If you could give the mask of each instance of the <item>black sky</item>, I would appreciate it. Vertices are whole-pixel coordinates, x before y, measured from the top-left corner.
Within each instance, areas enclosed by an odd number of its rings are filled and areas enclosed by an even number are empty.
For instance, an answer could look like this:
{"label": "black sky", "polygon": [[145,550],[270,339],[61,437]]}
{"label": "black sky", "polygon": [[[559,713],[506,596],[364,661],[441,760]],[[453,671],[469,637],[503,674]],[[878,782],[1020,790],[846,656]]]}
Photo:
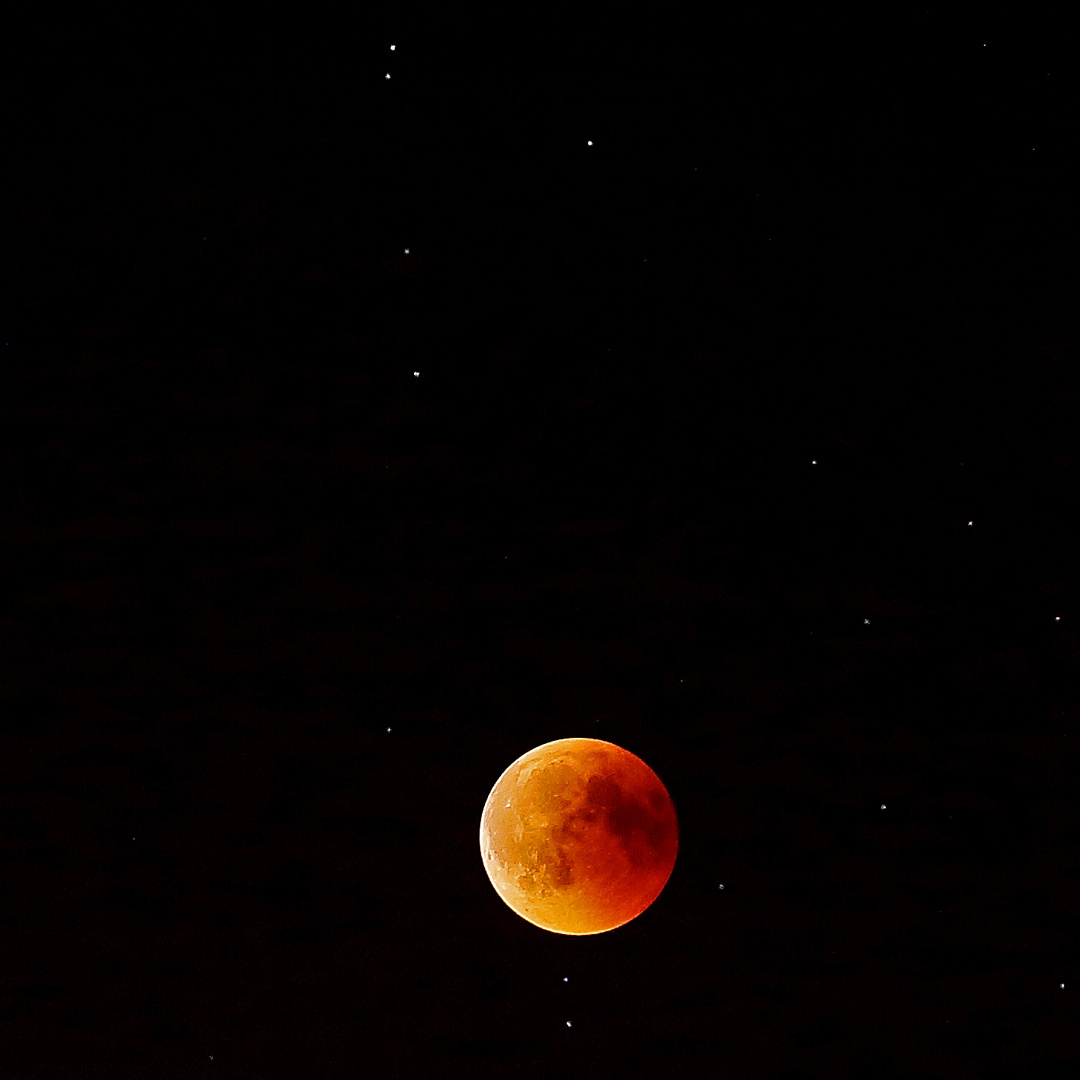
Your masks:
{"label": "black sky", "polygon": [[[26,23],[7,45],[0,419],[0,1074],[6,1077],[234,1076],[1074,1077],[1080,969],[1076,518],[1078,384],[1076,69],[1062,24],[1033,12],[954,15],[898,4],[869,18],[659,15],[634,26],[411,15],[364,24],[261,22]],[[566,939],[525,924],[491,890],[478,857],[478,817],[492,783],[526,749],[569,734],[611,739],[646,759],[676,799],[682,848],[669,886],[644,916],[608,935]]]}

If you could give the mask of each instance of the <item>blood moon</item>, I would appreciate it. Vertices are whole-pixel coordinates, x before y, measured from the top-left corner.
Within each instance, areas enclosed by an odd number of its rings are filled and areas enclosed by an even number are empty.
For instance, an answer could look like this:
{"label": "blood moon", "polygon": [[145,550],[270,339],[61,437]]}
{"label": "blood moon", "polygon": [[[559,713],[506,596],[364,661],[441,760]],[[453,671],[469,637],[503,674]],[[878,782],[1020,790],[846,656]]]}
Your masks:
{"label": "blood moon", "polygon": [[674,804],[660,779],[644,761],[616,744],[589,738],[566,738],[543,744],[519,757],[502,774],[490,792],[481,816],[480,843],[483,865],[496,892],[513,911],[536,926],[557,933],[584,936],[613,930],[638,916],[660,895],[672,872],[679,844]]}

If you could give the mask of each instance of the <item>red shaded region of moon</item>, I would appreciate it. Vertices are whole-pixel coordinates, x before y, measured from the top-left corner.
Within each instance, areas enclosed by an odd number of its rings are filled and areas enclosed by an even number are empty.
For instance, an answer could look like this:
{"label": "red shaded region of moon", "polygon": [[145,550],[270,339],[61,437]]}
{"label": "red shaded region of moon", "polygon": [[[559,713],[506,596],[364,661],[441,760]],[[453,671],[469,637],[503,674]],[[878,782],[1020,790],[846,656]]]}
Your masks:
{"label": "red shaded region of moon", "polygon": [[567,738],[543,744],[520,757],[504,771],[489,794],[481,817],[480,842],[483,865],[496,892],[515,913],[544,930],[571,935],[597,934],[614,929],[639,916],[660,895],[672,872],[678,848],[678,828],[673,801],[658,777],[643,760],[615,744],[590,738]]}

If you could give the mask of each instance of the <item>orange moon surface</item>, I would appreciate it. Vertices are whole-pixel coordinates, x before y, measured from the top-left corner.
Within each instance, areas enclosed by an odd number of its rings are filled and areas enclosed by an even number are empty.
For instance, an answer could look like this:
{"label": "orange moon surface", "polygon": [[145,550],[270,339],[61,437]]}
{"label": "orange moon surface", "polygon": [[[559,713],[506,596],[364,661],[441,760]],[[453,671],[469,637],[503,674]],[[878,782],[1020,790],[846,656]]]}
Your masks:
{"label": "orange moon surface", "polygon": [[660,894],[673,871],[678,845],[677,819],[671,797],[653,770],[637,756],[613,743],[589,738],[566,738],[540,745],[517,759],[501,775],[490,792],[481,816],[480,843],[483,865],[496,892],[515,913],[542,929],[569,935],[597,934],[614,929],[639,916]]}

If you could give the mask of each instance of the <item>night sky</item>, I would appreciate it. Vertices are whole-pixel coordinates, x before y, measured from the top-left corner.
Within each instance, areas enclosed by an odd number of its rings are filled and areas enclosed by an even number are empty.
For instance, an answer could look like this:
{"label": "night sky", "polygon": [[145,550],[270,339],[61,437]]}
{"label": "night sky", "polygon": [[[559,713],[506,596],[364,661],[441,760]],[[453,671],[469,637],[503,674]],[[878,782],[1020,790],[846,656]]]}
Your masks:
{"label": "night sky", "polygon": [[[450,11],[344,22],[316,13],[232,23],[171,14],[70,24],[31,15],[5,41],[0,341],[0,1077],[214,1077],[1073,1078],[1080,1074],[1080,660],[1077,528],[1080,343],[1076,57],[1064,25],[1022,4],[963,16],[897,3],[857,17],[664,9],[638,22],[514,11],[495,21]],[[525,750],[566,735],[609,739],[643,758],[665,782],[679,813],[680,855],[660,899],[629,925],[589,938],[550,934],[514,915],[490,886],[479,857],[479,816],[494,781]]]}

